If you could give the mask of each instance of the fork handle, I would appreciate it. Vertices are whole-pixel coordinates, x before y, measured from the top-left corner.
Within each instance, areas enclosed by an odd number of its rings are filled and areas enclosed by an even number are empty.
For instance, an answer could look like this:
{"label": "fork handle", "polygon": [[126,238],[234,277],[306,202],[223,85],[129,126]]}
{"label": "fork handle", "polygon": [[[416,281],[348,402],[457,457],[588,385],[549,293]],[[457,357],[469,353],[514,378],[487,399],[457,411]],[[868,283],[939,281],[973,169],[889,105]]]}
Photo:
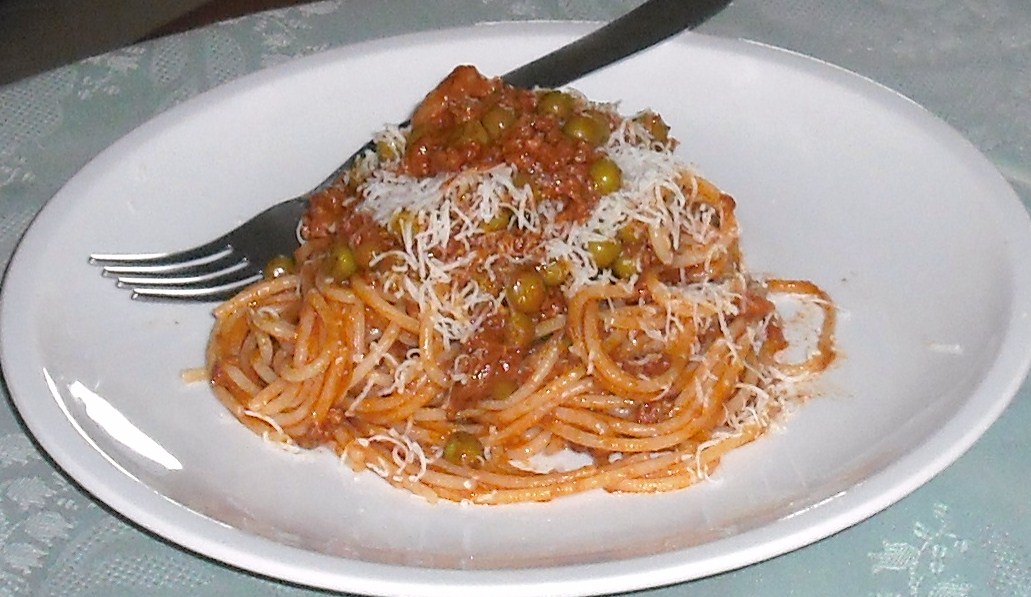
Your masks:
{"label": "fork handle", "polygon": [[502,76],[506,82],[517,87],[529,88],[536,87],[554,88],[567,84],[586,74],[618,61],[682,31],[696,27],[724,8],[731,0],[650,0],[590,34]]}

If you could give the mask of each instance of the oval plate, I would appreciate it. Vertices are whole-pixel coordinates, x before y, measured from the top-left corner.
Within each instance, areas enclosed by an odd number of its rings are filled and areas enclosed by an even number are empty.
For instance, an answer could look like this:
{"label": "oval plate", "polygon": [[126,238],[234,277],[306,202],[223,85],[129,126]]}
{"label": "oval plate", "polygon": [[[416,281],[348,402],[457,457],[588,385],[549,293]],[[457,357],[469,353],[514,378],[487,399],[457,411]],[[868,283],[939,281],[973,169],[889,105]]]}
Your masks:
{"label": "oval plate", "polygon": [[286,453],[244,430],[202,385],[181,383],[179,370],[201,364],[211,306],[136,303],[86,262],[91,251],[165,250],[189,246],[221,233],[275,201],[307,190],[386,121],[403,118],[423,94],[457,63],[475,63],[486,73],[499,73],[589,31],[588,24],[507,24],[419,34],[351,46],[254,74],[174,108],[120,140],[76,175],[45,207],[21,242],[7,274],[0,317],[0,354],[10,393],[29,428],[57,463],[91,493],[136,523],[196,552],[269,576],[342,591],[415,595],[507,595],[607,593],[672,583],[744,566],[819,540],[885,508],[935,475],[967,449],[1004,409],[1024,378],[1031,353],[1031,238],[1026,211],[993,166],[957,133],[907,99],[856,75],[796,54],[745,42],[687,34],[575,84],[593,99],[619,101],[626,114],[649,106],[664,115],[682,144],[678,152],[738,200],[746,262],[753,271],[814,280],[828,290],[842,310],[838,338],[843,356],[822,382],[822,396],[805,404],[776,432],[731,454],[708,483],[665,495],[582,495],[546,503],[493,508],[429,503],[391,488],[371,473],[354,475],[326,452]]}

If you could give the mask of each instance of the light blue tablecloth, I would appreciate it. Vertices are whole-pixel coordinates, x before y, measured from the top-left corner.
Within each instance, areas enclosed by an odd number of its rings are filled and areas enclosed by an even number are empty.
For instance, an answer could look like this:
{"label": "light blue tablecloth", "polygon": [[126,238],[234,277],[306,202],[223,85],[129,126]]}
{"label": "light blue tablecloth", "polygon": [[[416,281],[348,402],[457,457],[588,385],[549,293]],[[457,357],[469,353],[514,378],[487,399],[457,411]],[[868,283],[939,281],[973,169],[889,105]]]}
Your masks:
{"label": "light blue tablecloth", "polygon": [[[124,134],[168,107],[241,75],[304,55],[374,37],[492,20],[571,19],[608,20],[639,4],[639,0],[505,0],[389,1],[333,0],[267,13],[123,49],[0,88],[0,265],[5,265],[35,212],[88,160]],[[1002,417],[964,457],[921,489],[875,517],[818,543],[770,561],[711,578],[640,593],[652,597],[679,595],[914,595],[918,596],[1031,595],[1031,390],[1025,385]],[[989,156],[1027,204],[1031,199],[1031,1],[1013,0],[738,0],[700,30],[713,35],[754,39],[812,55],[867,76],[912,98],[957,128]],[[238,571],[178,549],[123,520],[67,480],[30,441],[12,411],[5,389],[0,406],[0,595],[306,595],[315,593]]]}

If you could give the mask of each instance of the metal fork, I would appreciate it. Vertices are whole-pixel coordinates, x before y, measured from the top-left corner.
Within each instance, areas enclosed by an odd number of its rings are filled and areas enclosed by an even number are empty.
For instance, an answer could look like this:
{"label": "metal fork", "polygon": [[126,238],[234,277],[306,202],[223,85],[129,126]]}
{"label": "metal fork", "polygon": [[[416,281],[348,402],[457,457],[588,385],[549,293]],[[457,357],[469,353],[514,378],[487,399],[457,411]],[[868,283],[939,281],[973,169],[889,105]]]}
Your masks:
{"label": "metal fork", "polygon": [[132,298],[146,298],[210,301],[227,299],[248,285],[262,278],[264,264],[277,255],[290,254],[299,246],[297,227],[311,194],[306,194],[268,208],[230,232],[207,243],[179,252],[118,254],[94,253],[89,256],[90,264],[101,265],[104,275],[117,278],[117,286],[132,289]]}
{"label": "metal fork", "polygon": [[[207,243],[183,251],[160,253],[94,253],[89,256],[89,263],[101,266],[103,275],[116,278],[118,286],[131,289],[133,298],[171,300],[220,301],[229,298],[246,286],[262,278],[264,265],[276,255],[291,254],[299,245],[297,229],[310,197],[326,188],[346,172],[358,156],[372,147],[371,140],[341,165],[334,173],[308,193],[270,207],[228,233]],[[558,87],[652,45],[686,29],[694,28],[724,8],[731,0],[650,0],[623,16],[582,38],[503,76],[504,81],[518,87]]]}

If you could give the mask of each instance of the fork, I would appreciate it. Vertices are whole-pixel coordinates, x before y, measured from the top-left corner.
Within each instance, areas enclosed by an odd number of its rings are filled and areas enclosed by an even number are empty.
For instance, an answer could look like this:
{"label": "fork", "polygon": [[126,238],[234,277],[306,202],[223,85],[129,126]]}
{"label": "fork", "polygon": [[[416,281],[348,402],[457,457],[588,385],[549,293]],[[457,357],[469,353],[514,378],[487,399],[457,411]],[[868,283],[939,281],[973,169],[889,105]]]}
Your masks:
{"label": "fork", "polygon": [[[229,298],[248,285],[261,279],[265,264],[276,255],[290,255],[299,245],[298,225],[310,198],[332,184],[350,168],[356,158],[373,147],[371,140],[351,156],[323,182],[304,195],[273,205],[219,238],[186,250],[161,253],[92,253],[88,262],[102,267],[102,275],[116,278],[118,287],[131,289],[133,299],[153,299],[173,301],[221,301]],[[649,0],[635,9],[588,35],[502,76],[503,81],[518,87],[559,87],[595,70],[633,54],[686,29],[694,28],[724,8],[731,0]]]}

